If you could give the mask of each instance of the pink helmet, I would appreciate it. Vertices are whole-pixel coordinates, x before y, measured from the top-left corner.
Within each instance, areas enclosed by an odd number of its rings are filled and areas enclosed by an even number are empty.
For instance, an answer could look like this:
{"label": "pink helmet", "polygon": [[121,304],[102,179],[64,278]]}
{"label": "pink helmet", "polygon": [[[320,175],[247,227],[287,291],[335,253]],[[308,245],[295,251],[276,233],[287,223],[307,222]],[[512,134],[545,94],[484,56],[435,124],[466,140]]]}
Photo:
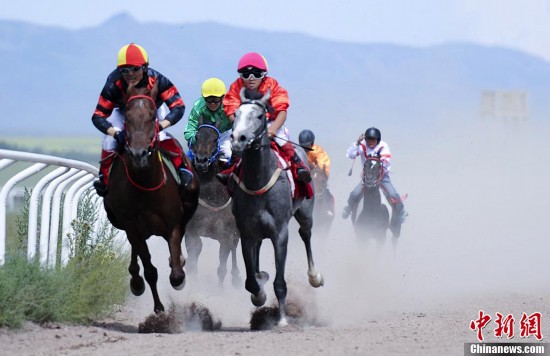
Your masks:
{"label": "pink helmet", "polygon": [[249,67],[254,67],[259,69],[263,71],[267,71],[268,67],[266,59],[260,54],[255,52],[249,52],[242,56],[239,61],[237,70],[239,71],[244,68]]}

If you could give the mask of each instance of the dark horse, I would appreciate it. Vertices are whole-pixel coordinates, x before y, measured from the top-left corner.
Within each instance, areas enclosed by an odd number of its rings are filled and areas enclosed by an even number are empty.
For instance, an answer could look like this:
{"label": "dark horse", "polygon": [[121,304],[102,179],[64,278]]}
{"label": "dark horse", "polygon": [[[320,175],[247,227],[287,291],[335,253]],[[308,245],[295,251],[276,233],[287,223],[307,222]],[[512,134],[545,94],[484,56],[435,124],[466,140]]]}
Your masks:
{"label": "dark horse", "polygon": [[[288,324],[286,316],[286,302],[287,288],[284,276],[289,233],[288,228],[289,221],[293,215],[300,225],[299,233],[305,245],[307,255],[309,283],[314,287],[323,286],[323,276],[315,270],[310,240],[311,238],[313,199],[292,198],[291,184],[283,172],[277,155],[271,148],[266,119],[267,105],[270,95],[270,90],[262,97],[260,93],[255,92],[251,99],[245,97],[243,88],[240,94],[242,103],[236,112],[231,141],[234,154],[241,156],[240,175],[233,174],[230,183],[233,193],[232,209],[241,235],[241,245],[247,276],[244,288],[251,293],[251,301],[256,306],[264,305],[266,296],[263,286],[270,276],[264,271],[260,271],[260,251],[261,243],[264,238],[270,239],[274,247],[276,270],[274,282],[274,290],[279,303],[279,325],[284,326]],[[305,152],[297,146],[297,153],[306,161]]]}
{"label": "dark horse", "polygon": [[389,214],[387,206],[382,203],[379,185],[385,173],[385,170],[379,156],[369,156],[366,160],[361,174],[362,178],[363,208],[356,220],[357,209],[352,210],[352,214],[351,219],[354,224],[356,235],[360,238],[371,238],[377,241],[378,246],[382,245],[386,238],[386,232],[389,226]]}
{"label": "dark horse", "polygon": [[154,313],[164,312],[164,307],[160,300],[156,286],[158,277],[157,270],[151,262],[151,257],[146,241],[152,235],[162,236],[168,243],[170,253],[169,264],[171,268],[170,283],[176,289],[182,289],[185,284],[185,273],[183,269],[185,262],[181,249],[181,244],[187,223],[193,215],[198,205],[199,183],[197,175],[185,190],[178,184],[161,156],[159,149],[157,110],[154,99],[158,93],[155,85],[149,93],[147,89],[128,87],[125,117],[126,145],[122,153],[115,159],[111,170],[109,194],[104,198],[104,205],[109,221],[117,228],[125,231],[131,247],[131,259],[129,267],[131,292],[135,295],[141,295],[146,288],[141,276],[137,258],[140,257],[144,270],[144,276],[151,289],[154,301]]}
{"label": "dark horse", "polygon": [[334,201],[332,195],[328,189],[328,176],[322,168],[314,165],[310,165],[311,175],[314,187],[315,195],[315,200],[313,212],[313,219],[314,223],[313,228],[315,232],[325,236],[329,233],[334,217]]}
{"label": "dark horse", "polygon": [[215,178],[220,169],[218,158],[220,152],[219,133],[218,127],[202,123],[199,118],[199,126],[193,143],[190,148],[193,157],[192,161],[199,178],[201,186],[199,200],[199,206],[195,214],[187,226],[185,237],[186,246],[188,254],[188,262],[187,267],[189,273],[196,273],[199,256],[202,250],[201,236],[209,237],[218,241],[220,245],[219,254],[219,265],[217,272],[220,286],[222,285],[227,273],[227,262],[230,252],[232,256],[232,284],[238,286],[241,282],[237,262],[236,251],[239,240],[239,235],[235,220],[230,208],[231,198],[226,187]]}

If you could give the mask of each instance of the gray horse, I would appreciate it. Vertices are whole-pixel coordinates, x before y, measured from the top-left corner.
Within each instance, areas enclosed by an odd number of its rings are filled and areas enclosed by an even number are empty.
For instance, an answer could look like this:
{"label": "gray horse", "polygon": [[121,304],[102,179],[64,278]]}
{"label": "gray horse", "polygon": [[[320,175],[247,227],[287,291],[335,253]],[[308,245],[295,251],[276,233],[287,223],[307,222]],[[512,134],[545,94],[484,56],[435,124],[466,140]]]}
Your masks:
{"label": "gray horse", "polygon": [[220,287],[222,286],[227,272],[227,262],[230,252],[232,256],[232,284],[237,287],[242,283],[237,265],[236,251],[239,240],[239,236],[235,220],[230,208],[231,198],[226,187],[215,178],[220,169],[218,158],[220,151],[218,127],[206,124],[199,119],[199,126],[193,143],[190,148],[192,155],[193,166],[198,174],[200,183],[199,205],[193,217],[188,223],[185,236],[185,241],[188,254],[188,262],[187,266],[189,274],[197,274],[198,258],[202,250],[202,243],[201,236],[209,237],[218,241],[220,245],[219,254],[219,265],[217,272]]}
{"label": "gray horse", "polygon": [[[232,210],[241,236],[241,246],[247,274],[245,289],[251,293],[251,302],[258,307],[265,304],[266,296],[263,286],[270,276],[264,271],[260,271],[259,259],[261,243],[264,238],[270,239],[274,248],[276,267],[276,275],[274,281],[274,290],[279,303],[279,326],[288,326],[286,308],[287,285],[284,277],[289,233],[288,228],[289,221],[293,215],[300,225],[299,233],[305,245],[307,255],[309,284],[316,288],[324,284],[323,277],[315,268],[312,255],[311,242],[313,199],[292,198],[291,185],[279,165],[278,157],[270,147],[270,139],[267,134],[267,125],[266,114],[270,91],[263,96],[255,94],[246,99],[244,89],[240,93],[242,104],[236,112],[231,139],[233,153],[241,156],[241,167],[240,176],[233,174],[229,184],[233,192]],[[297,147],[297,151],[303,161],[307,160],[304,150]]]}

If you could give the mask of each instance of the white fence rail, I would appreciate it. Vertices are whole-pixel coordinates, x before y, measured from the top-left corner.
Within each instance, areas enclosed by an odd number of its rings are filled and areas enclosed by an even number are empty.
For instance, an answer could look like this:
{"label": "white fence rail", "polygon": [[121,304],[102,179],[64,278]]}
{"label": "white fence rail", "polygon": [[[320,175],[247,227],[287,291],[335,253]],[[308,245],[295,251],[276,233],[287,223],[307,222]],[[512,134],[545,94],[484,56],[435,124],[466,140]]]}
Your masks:
{"label": "white fence rail", "polygon": [[[29,259],[34,258],[37,252],[37,246],[39,246],[39,255],[41,263],[46,266],[55,266],[57,259],[59,228],[62,216],[61,233],[61,261],[64,265],[69,259],[69,243],[68,238],[71,231],[71,222],[77,217],[78,203],[83,194],[92,189],[92,182],[98,173],[98,169],[88,163],[46,155],[0,149],[0,171],[1,171],[17,162],[27,162],[26,167],[4,182],[0,190],[0,266],[5,262],[7,231],[6,217],[7,213],[7,202],[11,197],[10,192],[16,185],[29,178],[40,174],[39,180],[32,188],[29,209],[28,234],[28,247],[27,254]],[[44,175],[39,173],[46,169],[46,167],[59,167]],[[102,198],[96,196],[95,205],[102,203]],[[99,209],[103,219],[105,218],[103,209]],[[41,212],[39,212],[41,202]]]}

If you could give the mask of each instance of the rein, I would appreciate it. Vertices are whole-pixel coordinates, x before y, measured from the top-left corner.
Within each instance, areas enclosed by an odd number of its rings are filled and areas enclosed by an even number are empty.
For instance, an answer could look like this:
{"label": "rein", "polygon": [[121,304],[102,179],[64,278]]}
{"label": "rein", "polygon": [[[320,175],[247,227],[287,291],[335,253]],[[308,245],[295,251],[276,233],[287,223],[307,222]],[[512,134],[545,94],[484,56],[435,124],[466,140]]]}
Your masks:
{"label": "rein", "polygon": [[142,186],[134,181],[131,177],[126,160],[122,157],[120,157],[124,165],[126,175],[130,183],[135,187],[141,190],[146,191],[153,191],[157,190],[166,184],[167,177],[163,162],[159,151],[157,151],[158,156],[161,166],[163,175],[163,179],[162,180],[157,186],[153,187],[146,187]]}
{"label": "rein", "polygon": [[270,189],[271,189],[276,182],[282,171],[282,170],[279,166],[275,171],[271,177],[271,178],[265,186],[257,190],[251,190],[246,187],[242,181],[237,175],[233,174],[232,175],[232,176],[235,181],[243,191],[250,195],[261,195],[265,193]]}
{"label": "rein", "polygon": [[226,203],[219,207],[214,207],[210,205],[205,201],[200,198],[199,199],[199,204],[204,207],[214,212],[217,212],[224,209],[228,207],[232,201],[232,200],[231,196]]}

